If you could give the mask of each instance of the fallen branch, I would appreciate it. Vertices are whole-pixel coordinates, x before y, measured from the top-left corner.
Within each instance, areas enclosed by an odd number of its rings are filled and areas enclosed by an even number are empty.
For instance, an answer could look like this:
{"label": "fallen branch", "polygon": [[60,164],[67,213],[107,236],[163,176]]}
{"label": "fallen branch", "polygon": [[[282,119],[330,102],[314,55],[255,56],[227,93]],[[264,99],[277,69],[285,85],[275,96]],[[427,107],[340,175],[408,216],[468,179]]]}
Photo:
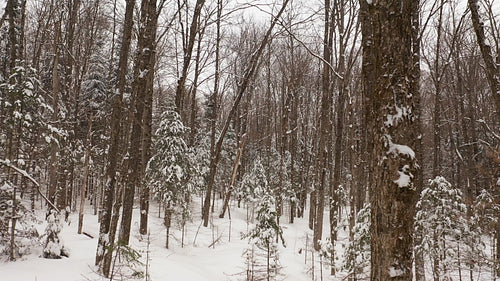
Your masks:
{"label": "fallen branch", "polygon": [[222,232],[218,237],[218,238],[213,241],[208,247],[209,248],[210,248],[220,241],[222,237],[222,233],[223,234]]}

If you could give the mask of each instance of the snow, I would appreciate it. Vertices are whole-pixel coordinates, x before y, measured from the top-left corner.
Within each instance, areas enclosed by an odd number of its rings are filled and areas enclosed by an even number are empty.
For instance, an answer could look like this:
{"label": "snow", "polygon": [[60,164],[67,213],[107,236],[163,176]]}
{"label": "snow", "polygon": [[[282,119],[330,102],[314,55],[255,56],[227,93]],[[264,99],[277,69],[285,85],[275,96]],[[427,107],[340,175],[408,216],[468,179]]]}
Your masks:
{"label": "snow", "polygon": [[399,177],[398,179],[393,182],[399,186],[397,187],[401,188],[409,186],[410,182],[413,177],[414,176],[410,173],[409,172],[409,167],[408,165],[404,165],[404,166],[402,169],[402,171],[398,171]]}
{"label": "snow", "polygon": [[394,115],[390,114],[387,115],[387,119],[384,123],[385,126],[387,127],[391,127],[397,125],[399,121],[401,121],[404,117],[408,115],[408,111],[410,111],[405,107],[402,108],[397,106],[395,107],[396,111],[396,115],[395,113]]}
{"label": "snow", "polygon": [[146,68],[145,70],[141,70],[140,69],[139,78],[143,79],[142,78],[146,77],[146,76],[148,72],[148,71]]}
{"label": "snow", "polygon": [[[199,198],[193,198],[193,221],[188,223],[185,228],[184,247],[181,246],[182,234],[179,226],[174,223],[171,229],[170,249],[165,249],[165,229],[162,218],[158,218],[158,205],[150,206],[149,225],[150,238],[149,271],[152,280],[220,281],[231,280],[243,280],[246,272],[244,250],[249,248],[248,238],[241,238],[241,234],[250,231],[252,223],[246,224],[247,209],[230,206],[232,219],[225,218],[219,219],[216,212],[213,217],[212,228],[201,227]],[[97,274],[97,268],[94,264],[99,230],[97,216],[91,215],[92,206],[87,206],[86,210],[83,231],[92,235],[93,239],[86,236],[77,234],[77,223],[64,224],[60,235],[71,254],[68,258],[56,259],[45,259],[41,257],[42,249],[35,249],[32,254],[14,262],[0,262],[1,280],[36,280],[40,281],[107,280]],[[278,244],[279,258],[282,269],[279,280],[296,281],[311,280],[311,231],[307,228],[308,219],[296,218],[294,224],[287,224],[288,216],[283,216],[281,224],[287,248]],[[141,236],[138,231],[140,210],[134,208],[130,246],[142,254],[141,262],[145,263],[147,247],[147,236]],[[325,263],[323,268],[324,280],[341,280],[341,278],[328,277],[329,267]],[[320,258],[316,253],[315,262],[315,278],[320,276]],[[306,260],[304,256],[305,252],[306,234],[310,238]],[[77,221],[78,213],[70,214],[70,220]],[[221,209],[222,201],[216,201],[216,210]],[[209,248],[213,240],[220,237],[219,242]],[[37,226],[41,233],[46,226],[45,224]],[[328,230],[327,214],[325,213],[325,226]],[[38,217],[43,218],[45,214],[41,212]],[[343,251],[338,243],[337,251]]]}
{"label": "snow", "polygon": [[387,154],[399,155],[403,155],[407,157],[412,160],[415,159],[415,153],[413,149],[412,149],[408,146],[400,144],[392,143],[392,139],[389,135],[385,135],[384,138],[387,142],[388,148]]}
{"label": "snow", "polygon": [[396,269],[395,267],[389,267],[388,272],[389,270],[389,276],[392,278],[400,276],[404,274],[404,271],[400,269]]}

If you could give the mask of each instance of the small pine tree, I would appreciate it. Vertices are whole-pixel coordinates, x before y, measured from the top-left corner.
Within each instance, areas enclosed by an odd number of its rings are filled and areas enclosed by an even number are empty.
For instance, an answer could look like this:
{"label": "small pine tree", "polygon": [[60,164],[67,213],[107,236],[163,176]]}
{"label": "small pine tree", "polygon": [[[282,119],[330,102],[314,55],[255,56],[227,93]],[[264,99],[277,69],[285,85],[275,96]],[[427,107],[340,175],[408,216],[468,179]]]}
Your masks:
{"label": "small pine tree", "polygon": [[464,260],[465,255],[472,265],[473,256],[481,255],[483,246],[477,231],[473,231],[472,225],[466,217],[467,210],[462,197],[462,192],[458,189],[453,187],[445,178],[439,176],[429,181],[429,186],[422,191],[420,199],[417,203],[417,211],[415,219],[415,234],[421,243],[415,247],[415,251],[420,251],[432,261],[432,269],[435,279],[446,275],[449,271],[457,266],[459,259]]}
{"label": "small pine tree", "polygon": [[52,210],[51,211],[47,218],[48,225],[47,226],[43,237],[45,241],[44,243],[43,256],[44,258],[53,259],[59,259],[64,256],[69,258],[69,252],[64,246],[62,241],[59,236],[62,228],[57,212],[58,211]]}
{"label": "small pine tree", "polygon": [[250,170],[244,175],[240,186],[237,191],[237,195],[242,198],[247,202],[253,202],[259,199],[263,195],[264,191],[269,189],[269,186],[264,167],[259,157],[257,157],[254,161],[252,166]]}
{"label": "small pine tree", "polygon": [[153,150],[155,153],[151,158],[147,166],[146,175],[147,181],[151,185],[155,197],[165,205],[165,225],[167,228],[167,240],[168,238],[168,232],[171,225],[172,214],[179,215],[182,227],[191,217],[189,206],[190,199],[194,186],[190,180],[195,172],[191,151],[182,137],[188,132],[189,128],[183,125],[180,115],[174,109],[167,109],[162,113],[159,126],[155,133],[154,146]]}
{"label": "small pine tree", "polygon": [[[253,280],[266,280],[274,279],[278,276],[280,268],[278,250],[277,251],[276,237],[280,238],[284,246],[283,233],[281,227],[278,225],[276,208],[275,197],[265,190],[264,192],[258,201],[256,223],[254,228],[249,231],[245,236],[249,238],[249,243],[253,253],[254,245],[261,251],[252,259],[246,259],[250,262],[255,263],[250,267],[254,270],[251,275]],[[256,261],[260,256],[265,262]]]}
{"label": "small pine tree", "polygon": [[[9,255],[12,246],[16,247],[12,250],[16,258],[30,253],[30,249],[36,245],[38,241],[38,234],[34,225],[34,217],[30,211],[26,208],[17,193],[15,201],[15,213],[13,213],[14,202],[13,197],[14,197],[13,186],[5,182],[0,187],[0,255]],[[11,245],[10,241],[10,234],[13,216],[16,218],[16,235],[14,245]]]}
{"label": "small pine tree", "polygon": [[342,268],[344,269],[355,278],[369,278],[369,271],[371,256],[370,250],[371,238],[370,232],[371,220],[371,208],[369,203],[359,210],[356,216],[356,221],[353,229],[354,235],[353,241],[350,241],[346,251]]}

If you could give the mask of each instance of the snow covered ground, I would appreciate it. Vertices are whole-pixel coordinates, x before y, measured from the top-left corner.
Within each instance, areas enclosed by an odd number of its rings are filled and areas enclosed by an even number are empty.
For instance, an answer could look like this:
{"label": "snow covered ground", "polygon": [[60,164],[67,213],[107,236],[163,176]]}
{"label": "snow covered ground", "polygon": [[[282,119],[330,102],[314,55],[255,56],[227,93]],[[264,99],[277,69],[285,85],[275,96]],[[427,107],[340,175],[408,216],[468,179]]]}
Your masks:
{"label": "snow covered ground", "polygon": [[[149,255],[148,268],[149,280],[210,281],[223,281],[246,280],[246,269],[244,251],[249,247],[247,239],[242,239],[241,234],[246,232],[253,226],[247,223],[247,208],[231,207],[231,221],[227,215],[222,220],[218,218],[221,202],[216,202],[216,208],[209,229],[201,226],[200,198],[193,200],[192,216],[194,220],[186,225],[183,248],[181,228],[174,222],[171,230],[170,249],[165,248],[166,231],[162,219],[158,217],[158,205],[152,204],[149,224],[150,230],[148,252],[148,237],[139,235],[139,211],[134,209],[130,246],[142,254],[141,261],[146,264],[146,259]],[[86,236],[77,234],[78,214],[70,214],[70,224],[64,223],[61,236],[70,252],[70,257],[56,260],[42,258],[41,246],[32,250],[33,253],[14,262],[0,262],[0,281],[79,281],[83,280],[100,281],[108,280],[98,274],[94,262],[99,227],[96,216],[91,215],[91,206],[88,207],[84,220],[84,231],[94,236],[93,239]],[[347,280],[345,272],[338,272],[336,276],[329,276],[330,268],[326,263],[320,268],[320,259],[317,252],[314,256],[314,268],[311,249],[312,231],[308,230],[307,219],[296,218],[294,224],[289,224],[287,211],[281,220],[286,247],[279,245],[279,260],[282,267],[280,275],[276,280],[298,281],[307,280]],[[339,230],[339,236],[335,254],[342,257],[344,250],[343,244],[347,244],[346,221],[348,210],[344,210]],[[480,272],[474,272],[472,280],[481,281],[496,280],[489,270],[483,267]],[[461,272],[451,272],[452,280],[470,280],[468,271],[465,267]],[[324,237],[329,228],[328,215],[325,210]],[[116,273],[113,280],[132,280]],[[427,264],[427,280],[433,280],[429,264]],[[46,223],[37,226],[39,233],[43,233]],[[306,256],[306,241],[308,245]],[[145,270],[145,265],[139,269]]]}
{"label": "snow covered ground", "polygon": [[[149,248],[149,270],[150,280],[181,280],[204,281],[244,280],[246,276],[244,250],[248,248],[248,240],[241,238],[241,233],[247,232],[249,226],[246,221],[247,213],[246,208],[231,207],[231,221],[227,216],[223,219],[218,219],[218,207],[214,214],[211,228],[201,226],[199,202],[193,206],[193,221],[186,226],[184,241],[184,247],[181,247],[181,229],[177,226],[171,229],[170,249],[165,249],[165,237],[166,233],[162,218],[158,218],[158,206],[151,205]],[[90,205],[84,219],[84,231],[94,236],[93,239],[86,236],[77,234],[77,214],[70,215],[70,225],[65,223],[61,235],[65,245],[70,250],[70,257],[57,260],[41,258],[41,249],[34,249],[32,254],[14,262],[0,262],[0,281],[60,281],[83,280],[107,280],[96,273],[97,269],[94,265],[95,254],[99,227],[96,216],[90,214]],[[287,224],[288,216],[284,215],[281,224],[283,228],[286,247],[279,246],[279,259],[282,267],[281,274],[277,280],[287,280],[291,281],[312,280],[311,234],[308,230],[306,219],[296,219],[294,224]],[[139,219],[138,209],[134,209],[134,215],[132,223],[131,247],[141,253],[141,262],[146,262],[148,243],[147,236],[141,236],[138,231]],[[314,280],[321,280],[320,260],[315,255]],[[340,276],[329,278],[329,266],[323,265],[323,280],[341,280]],[[46,225],[40,225],[38,230],[42,233]],[[306,239],[308,243],[307,259],[305,249]],[[123,279],[117,273],[114,280]],[[325,213],[325,231],[328,226]],[[214,240],[219,240],[214,246],[210,247]]]}

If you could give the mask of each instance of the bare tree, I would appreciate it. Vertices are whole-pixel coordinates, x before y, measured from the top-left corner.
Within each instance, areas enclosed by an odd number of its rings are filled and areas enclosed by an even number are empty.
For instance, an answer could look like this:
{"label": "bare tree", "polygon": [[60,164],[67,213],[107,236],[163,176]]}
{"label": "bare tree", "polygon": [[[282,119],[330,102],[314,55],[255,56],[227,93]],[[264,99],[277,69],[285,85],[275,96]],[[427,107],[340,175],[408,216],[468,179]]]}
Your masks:
{"label": "bare tree", "polygon": [[[158,14],[157,11],[156,0],[143,0],[141,4],[141,11],[140,26],[137,51],[134,68],[134,81],[132,85],[133,97],[135,101],[130,103],[136,107],[133,109],[134,115],[132,121],[132,132],[128,152],[129,156],[128,168],[126,178],[127,180],[124,192],[123,209],[119,240],[123,243],[128,244],[129,240],[135,190],[141,186],[143,165],[141,152],[142,142],[142,134],[144,123],[143,117],[145,104],[150,100],[149,96],[152,95],[152,80],[154,76],[155,50],[157,19]],[[148,111],[148,116],[152,113]]]}
{"label": "bare tree", "polygon": [[240,101],[256,71],[259,60],[266,46],[270,39],[272,31],[277,22],[284,11],[289,0],[284,0],[281,8],[277,14],[273,19],[270,26],[260,44],[258,48],[253,54],[245,71],[241,81],[238,86],[235,100],[225,120],[223,128],[215,145],[213,157],[210,161],[210,169],[207,181],[207,191],[204,200],[202,214],[203,222],[203,226],[207,227],[209,219],[211,199],[215,181],[215,176],[217,172],[217,165],[220,159],[220,154],[222,150],[222,144],[232,119],[233,119]]}

